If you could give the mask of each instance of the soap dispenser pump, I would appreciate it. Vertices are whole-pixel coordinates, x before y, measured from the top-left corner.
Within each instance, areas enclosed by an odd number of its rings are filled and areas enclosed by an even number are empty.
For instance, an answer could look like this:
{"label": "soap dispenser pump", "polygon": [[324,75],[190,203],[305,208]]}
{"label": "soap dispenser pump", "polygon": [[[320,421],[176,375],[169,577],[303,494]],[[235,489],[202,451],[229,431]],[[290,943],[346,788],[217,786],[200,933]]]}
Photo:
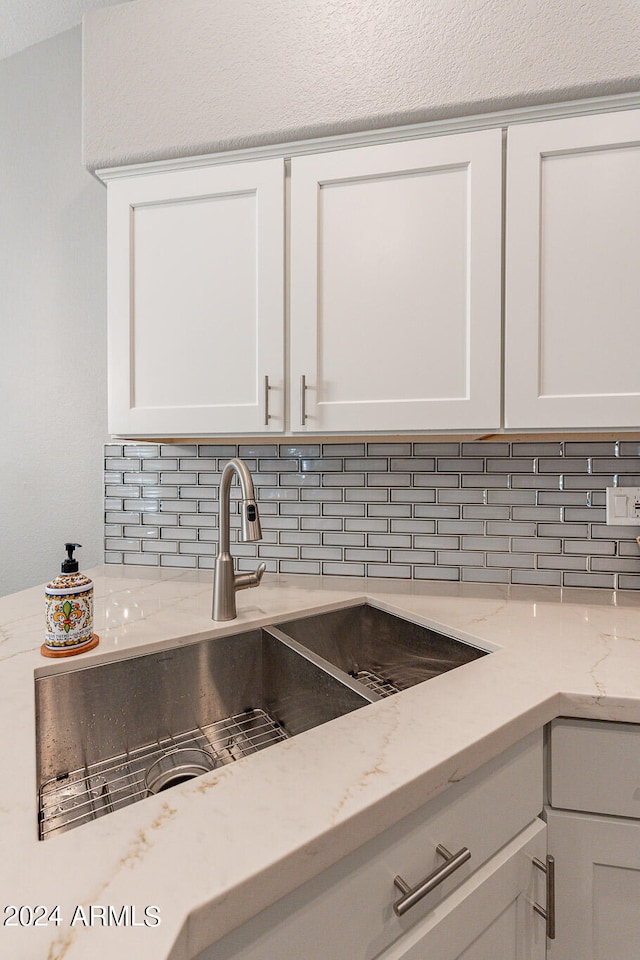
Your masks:
{"label": "soap dispenser pump", "polygon": [[41,654],[50,657],[68,657],[95,648],[100,640],[93,632],[93,581],[79,571],[78,562],[73,555],[75,549],[82,545],[75,543],[65,543],[67,554],[61,565],[61,574],[45,586],[46,618],[46,628],[45,641],[41,648]]}

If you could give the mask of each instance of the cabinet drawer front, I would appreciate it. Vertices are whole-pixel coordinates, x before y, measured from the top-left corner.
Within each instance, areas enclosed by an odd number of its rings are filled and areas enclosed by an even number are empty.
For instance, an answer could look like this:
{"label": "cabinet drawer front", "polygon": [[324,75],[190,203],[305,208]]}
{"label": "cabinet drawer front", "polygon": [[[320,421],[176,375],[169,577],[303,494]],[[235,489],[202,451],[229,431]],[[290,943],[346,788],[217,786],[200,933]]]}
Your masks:
{"label": "cabinet drawer front", "polygon": [[[450,893],[532,821],[542,809],[542,734],[531,735],[400,822],[203,952],[197,960],[263,960],[274,957],[303,957],[307,960],[371,960],[431,912]],[[471,859],[402,917],[395,916],[392,905],[402,896],[393,883],[398,874],[413,887],[444,861],[435,853],[438,843],[454,852],[467,845],[471,852]]]}
{"label": "cabinet drawer front", "polygon": [[622,723],[564,719],[553,721],[551,731],[551,779],[550,802],[553,807],[636,818],[640,820],[640,725]]}
{"label": "cabinet drawer front", "polygon": [[533,911],[533,903],[545,903],[544,879],[533,863],[534,858],[544,862],[546,851],[546,825],[537,819],[497,854],[411,931],[377,958],[377,960],[495,960],[522,958],[529,960],[544,960],[546,953],[546,929],[543,919]]}

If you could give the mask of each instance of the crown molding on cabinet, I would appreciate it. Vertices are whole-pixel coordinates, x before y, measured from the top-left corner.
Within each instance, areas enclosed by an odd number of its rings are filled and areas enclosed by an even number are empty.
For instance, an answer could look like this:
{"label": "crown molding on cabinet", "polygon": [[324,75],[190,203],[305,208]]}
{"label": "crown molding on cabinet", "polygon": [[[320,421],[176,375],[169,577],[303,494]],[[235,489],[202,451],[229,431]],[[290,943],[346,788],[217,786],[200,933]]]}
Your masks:
{"label": "crown molding on cabinet", "polygon": [[207,165],[280,157],[288,158],[305,154],[324,152],[395,141],[473,131],[519,124],[640,108],[640,92],[521,108],[380,129],[283,143],[231,151],[105,168],[94,171],[96,177],[104,182],[130,176],[137,176]]}

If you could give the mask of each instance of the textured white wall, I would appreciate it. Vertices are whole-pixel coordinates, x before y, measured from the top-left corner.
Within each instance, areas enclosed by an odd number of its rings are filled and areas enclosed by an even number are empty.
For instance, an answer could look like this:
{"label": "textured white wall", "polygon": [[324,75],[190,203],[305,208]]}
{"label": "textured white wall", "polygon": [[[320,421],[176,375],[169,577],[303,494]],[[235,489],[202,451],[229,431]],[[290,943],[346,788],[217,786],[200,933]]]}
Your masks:
{"label": "textured white wall", "polygon": [[42,582],[57,574],[66,539],[84,544],[79,556],[83,567],[102,561],[102,499],[103,445],[106,433],[106,191],[81,165],[81,32],[77,28],[0,61],[0,595]]}
{"label": "textured white wall", "polygon": [[640,3],[636,0],[139,0],[89,12],[84,20],[84,159],[89,168],[241,147],[466,114],[516,106],[640,89]]}

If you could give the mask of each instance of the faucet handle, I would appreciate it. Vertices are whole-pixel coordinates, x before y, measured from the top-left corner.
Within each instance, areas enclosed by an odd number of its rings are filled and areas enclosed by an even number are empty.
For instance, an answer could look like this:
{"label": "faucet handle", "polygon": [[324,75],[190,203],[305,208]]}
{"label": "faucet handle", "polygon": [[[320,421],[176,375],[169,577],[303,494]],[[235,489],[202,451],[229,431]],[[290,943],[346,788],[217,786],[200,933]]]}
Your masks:
{"label": "faucet handle", "polygon": [[234,586],[236,591],[258,586],[261,581],[266,568],[266,563],[261,562],[256,570],[252,573],[238,574],[234,574]]}

